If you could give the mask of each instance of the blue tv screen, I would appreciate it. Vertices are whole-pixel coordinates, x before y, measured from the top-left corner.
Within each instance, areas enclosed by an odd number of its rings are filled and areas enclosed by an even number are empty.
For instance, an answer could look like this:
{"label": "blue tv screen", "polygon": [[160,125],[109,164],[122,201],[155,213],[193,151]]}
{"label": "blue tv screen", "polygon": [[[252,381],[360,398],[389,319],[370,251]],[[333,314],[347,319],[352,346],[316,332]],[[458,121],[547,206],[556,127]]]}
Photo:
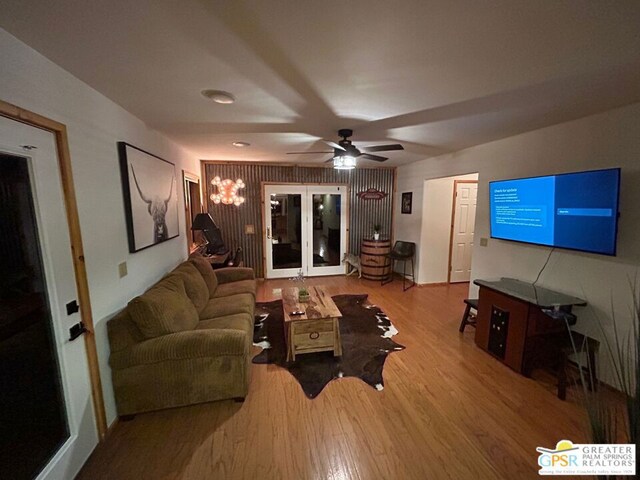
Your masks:
{"label": "blue tv screen", "polygon": [[620,168],[556,175],[489,182],[491,238],[524,242],[615,256],[616,250],[620,173]]}

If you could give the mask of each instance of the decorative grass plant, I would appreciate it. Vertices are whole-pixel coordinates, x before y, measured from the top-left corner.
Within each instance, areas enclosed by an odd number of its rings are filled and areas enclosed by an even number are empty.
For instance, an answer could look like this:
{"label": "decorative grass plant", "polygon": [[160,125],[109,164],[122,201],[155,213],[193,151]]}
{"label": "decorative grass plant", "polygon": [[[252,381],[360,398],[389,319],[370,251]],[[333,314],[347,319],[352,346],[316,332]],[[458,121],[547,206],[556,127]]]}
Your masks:
{"label": "decorative grass plant", "polygon": [[[611,325],[612,331],[608,332],[604,327],[608,322],[592,310],[605,352],[611,361],[616,386],[625,397],[625,405],[621,407],[619,403],[611,400],[602,389],[590,390],[588,386],[594,375],[588,368],[586,372],[579,368],[581,385],[590,424],[591,442],[600,444],[623,443],[639,444],[640,436],[640,370],[639,366],[640,352],[640,290],[637,282],[630,282],[631,298],[631,326],[628,332],[622,332],[615,313],[613,297],[611,301]],[[587,345],[572,345],[576,354],[584,353]],[[584,377],[589,374],[590,379]]]}

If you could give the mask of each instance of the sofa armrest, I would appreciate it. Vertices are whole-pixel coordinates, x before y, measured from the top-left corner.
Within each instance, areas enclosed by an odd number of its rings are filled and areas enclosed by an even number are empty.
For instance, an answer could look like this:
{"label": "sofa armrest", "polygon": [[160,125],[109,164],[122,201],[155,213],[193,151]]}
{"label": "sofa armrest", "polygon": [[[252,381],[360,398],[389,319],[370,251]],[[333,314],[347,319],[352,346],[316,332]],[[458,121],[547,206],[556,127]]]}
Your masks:
{"label": "sofa armrest", "polygon": [[223,284],[237,281],[246,280],[251,280],[255,279],[255,274],[253,269],[245,267],[228,267],[214,270],[214,272],[220,284]]}
{"label": "sofa armrest", "polygon": [[163,362],[167,361],[222,356],[241,356],[245,354],[245,345],[247,345],[246,333],[240,330],[226,329],[203,329],[179,332],[146,340],[127,349],[112,353],[109,362],[113,369],[122,369],[138,365],[145,365]]}

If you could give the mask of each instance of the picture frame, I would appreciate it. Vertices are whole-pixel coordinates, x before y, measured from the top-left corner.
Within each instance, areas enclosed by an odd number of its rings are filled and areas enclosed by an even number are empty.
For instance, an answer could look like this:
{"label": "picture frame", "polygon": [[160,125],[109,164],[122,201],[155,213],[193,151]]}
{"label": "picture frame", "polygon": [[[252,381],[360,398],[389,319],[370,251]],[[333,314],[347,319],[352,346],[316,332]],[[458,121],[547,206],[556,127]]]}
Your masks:
{"label": "picture frame", "polygon": [[134,253],[175,238],[180,234],[179,221],[178,188],[175,164],[132,145],[126,142],[117,142],[123,191],[129,248],[130,253]]}
{"label": "picture frame", "polygon": [[412,212],[412,192],[404,192],[403,194],[402,192],[401,203],[401,213],[404,214],[411,214]]}

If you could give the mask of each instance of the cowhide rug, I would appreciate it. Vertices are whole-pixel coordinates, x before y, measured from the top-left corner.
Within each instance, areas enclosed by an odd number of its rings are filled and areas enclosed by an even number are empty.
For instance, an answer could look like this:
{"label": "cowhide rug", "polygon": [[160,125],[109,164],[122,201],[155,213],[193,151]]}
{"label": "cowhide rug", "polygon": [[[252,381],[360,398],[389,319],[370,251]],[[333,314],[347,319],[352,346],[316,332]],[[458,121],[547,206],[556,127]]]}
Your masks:
{"label": "cowhide rug", "polygon": [[264,350],[252,359],[254,364],[275,364],[287,369],[300,384],[307,397],[315,398],[332,379],[352,376],[359,378],[378,390],[382,390],[384,385],[382,373],[387,354],[406,348],[390,339],[398,332],[381,309],[368,303],[366,294],[360,295],[338,295],[332,297],[343,316],[339,321],[343,353],[342,357],[334,357],[332,352],[322,352],[297,355],[295,362],[286,362],[283,307],[281,300],[256,304],[256,322],[254,332],[254,344]]}

